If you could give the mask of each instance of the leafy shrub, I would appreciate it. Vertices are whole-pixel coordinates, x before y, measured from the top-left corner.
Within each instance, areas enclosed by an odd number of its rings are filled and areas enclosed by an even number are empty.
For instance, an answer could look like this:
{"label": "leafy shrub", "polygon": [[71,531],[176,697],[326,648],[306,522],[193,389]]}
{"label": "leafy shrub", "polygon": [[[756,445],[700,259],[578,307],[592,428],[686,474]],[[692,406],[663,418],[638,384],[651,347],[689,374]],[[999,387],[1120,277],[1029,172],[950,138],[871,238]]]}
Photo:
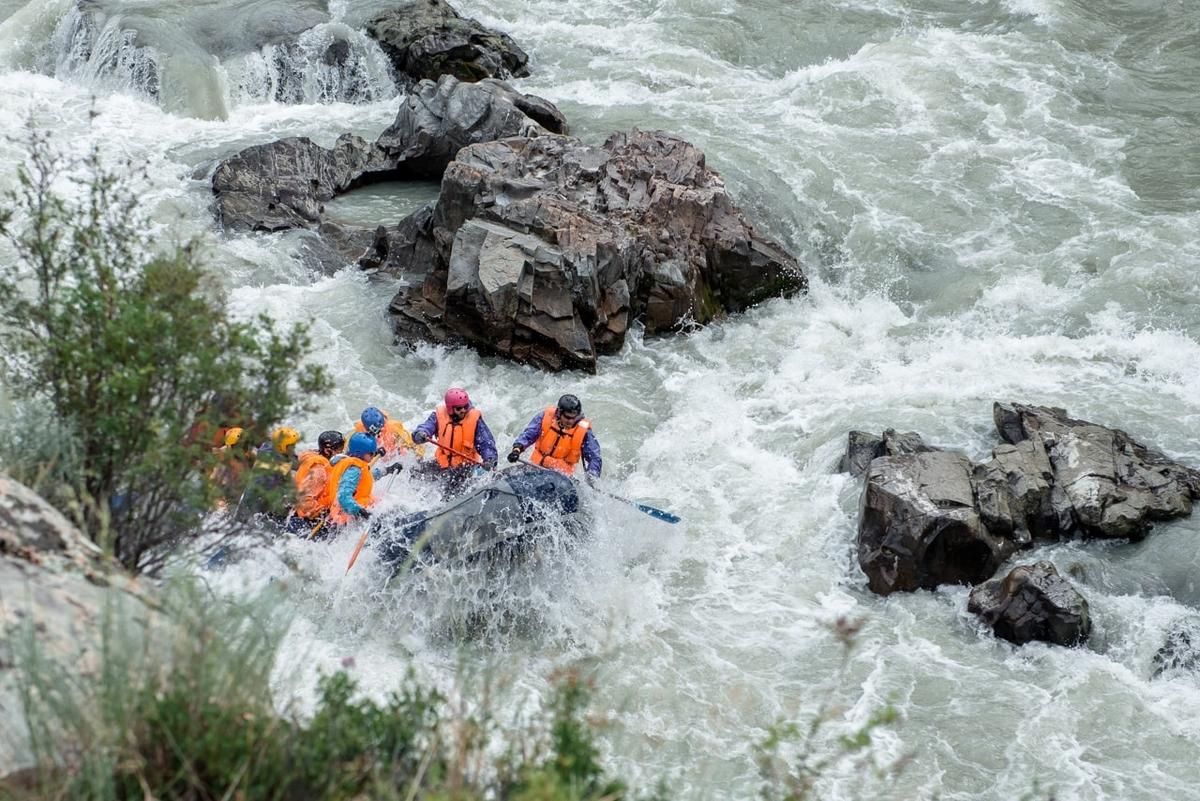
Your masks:
{"label": "leafy shrub", "polygon": [[[86,162],[83,179],[69,179],[73,165],[53,153],[45,135],[32,133],[28,163],[19,169],[19,185],[0,210],[0,232],[16,258],[0,260],[0,330],[4,330],[4,381],[32,413],[32,422],[70,440],[69,459],[37,466],[23,464],[24,474],[58,471],[52,486],[42,488],[59,508],[70,511],[91,538],[111,551],[129,570],[147,570],[160,566],[173,547],[196,533],[221,490],[206,479],[219,465],[212,438],[223,426],[244,426],[248,442],[262,442],[271,427],[305,407],[305,401],[329,386],[322,369],[302,366],[311,344],[302,326],[278,332],[266,316],[243,322],[230,318],[218,285],[202,265],[196,243],[156,251],[148,223],[139,210],[139,198],[127,180],[105,169],[94,152]],[[58,188],[67,179],[80,190],[74,200]],[[9,454],[7,461],[27,461],[31,452]],[[225,487],[235,498],[243,489]]]}

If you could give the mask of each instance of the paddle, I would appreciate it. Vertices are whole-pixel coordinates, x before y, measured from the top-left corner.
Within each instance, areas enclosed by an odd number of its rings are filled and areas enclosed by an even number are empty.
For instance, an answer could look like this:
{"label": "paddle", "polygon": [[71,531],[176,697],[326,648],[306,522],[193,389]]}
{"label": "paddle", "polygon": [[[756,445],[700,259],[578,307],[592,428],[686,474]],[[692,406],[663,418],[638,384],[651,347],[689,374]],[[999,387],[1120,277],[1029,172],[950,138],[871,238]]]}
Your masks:
{"label": "paddle", "polygon": [[426,440],[431,444],[476,465],[483,466],[482,458],[474,457],[466,453],[442,444],[435,440]]}
{"label": "paddle", "polygon": [[[680,517],[664,510],[626,498],[592,486],[593,491],[604,496],[632,506],[642,512],[664,522],[675,524],[681,522]],[[540,469],[559,472],[520,458],[521,463],[536,467]]]}
{"label": "paddle", "polygon": [[[368,523],[357,543],[355,548],[350,558],[344,575],[348,575],[350,570],[357,559],[365,543],[370,531],[370,524]],[[386,494],[395,478],[399,473],[395,472],[389,480],[388,486],[383,493]],[[371,460],[373,465],[375,460]]]}

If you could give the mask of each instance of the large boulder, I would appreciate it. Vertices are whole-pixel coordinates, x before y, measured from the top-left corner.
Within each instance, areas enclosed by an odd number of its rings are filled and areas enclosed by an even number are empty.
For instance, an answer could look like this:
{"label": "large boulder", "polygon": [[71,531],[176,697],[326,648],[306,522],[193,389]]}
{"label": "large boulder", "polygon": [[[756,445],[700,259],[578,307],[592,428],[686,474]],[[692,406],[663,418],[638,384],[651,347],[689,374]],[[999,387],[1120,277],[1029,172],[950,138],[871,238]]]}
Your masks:
{"label": "large boulder", "polygon": [[0,777],[29,766],[32,762],[16,670],[32,643],[40,657],[80,671],[94,665],[97,654],[95,633],[102,628],[105,613],[118,611],[114,603],[121,603],[121,611],[143,622],[153,615],[154,603],[133,580],[108,565],[94,545],[53,508],[29,489],[0,473],[0,717],[5,723],[0,728]]}
{"label": "large boulder", "polygon": [[1137,442],[1123,431],[1068,417],[1064,409],[996,402],[992,413],[1002,440],[1014,445],[1033,440],[1040,442],[1048,456],[1055,490],[1043,515],[1056,526],[1058,535],[1092,538],[1142,538],[1155,521],[1190,515],[1193,500],[1200,496],[1200,472],[1172,461],[1161,453]]}
{"label": "large boulder", "polygon": [[974,588],[969,597],[968,610],[982,618],[999,637],[1020,645],[1036,640],[1068,646],[1082,643],[1090,636],[1091,624],[1087,601],[1049,562],[1042,561],[1032,565],[1020,565],[1003,577],[990,580]]}
{"label": "large boulder", "polygon": [[896,591],[932,589],[943,584],[974,584],[987,579],[1016,548],[1015,542],[991,533],[984,524],[976,507],[972,478],[974,466],[966,456],[945,450],[879,458],[871,461],[861,502],[858,538],[858,558],[872,591],[885,595]]}
{"label": "large boulder", "polygon": [[1050,538],[1060,535],[1065,522],[1058,514],[1061,491],[1056,485],[1050,460],[1040,440],[1026,440],[1013,445],[1001,445],[994,449],[990,460],[974,467],[972,478],[977,507],[983,521],[990,531],[1025,546],[1035,538]]}
{"label": "large boulder", "polygon": [[443,174],[441,192],[434,209],[419,213],[384,259],[371,260],[396,273],[426,276],[401,290],[391,305],[395,328],[401,339],[464,344],[546,369],[578,368],[594,372],[597,355],[619,351],[630,324],[640,318],[648,335],[672,331],[687,322],[706,323],[727,312],[740,311],[761,300],[803,289],[806,282],[797,262],[778,243],[758,231],[734,204],[717,173],[707,168],[702,151],[668,133],[636,131],[612,135],[600,148],[563,135],[505,139],[463,148]]}
{"label": "large boulder", "polygon": [[528,57],[508,35],[489,30],[473,19],[461,17],[445,0],[417,0],[377,16],[367,24],[367,34],[378,41],[397,73],[415,81],[449,75],[461,81],[477,81],[487,78],[521,77],[529,74],[527,67]]}
{"label": "large boulder", "polygon": [[305,138],[290,138],[248,148],[223,161],[214,171],[212,183],[218,221],[225,229],[274,231],[300,227],[317,228],[322,222],[325,203],[344,191],[377,181],[438,178],[462,146],[512,136],[531,137],[553,131],[565,131],[565,120],[552,104],[539,98],[522,95],[501,82],[489,80],[467,85],[447,76],[437,82],[423,81],[402,101],[396,119],[374,144],[347,133],[328,149]]}

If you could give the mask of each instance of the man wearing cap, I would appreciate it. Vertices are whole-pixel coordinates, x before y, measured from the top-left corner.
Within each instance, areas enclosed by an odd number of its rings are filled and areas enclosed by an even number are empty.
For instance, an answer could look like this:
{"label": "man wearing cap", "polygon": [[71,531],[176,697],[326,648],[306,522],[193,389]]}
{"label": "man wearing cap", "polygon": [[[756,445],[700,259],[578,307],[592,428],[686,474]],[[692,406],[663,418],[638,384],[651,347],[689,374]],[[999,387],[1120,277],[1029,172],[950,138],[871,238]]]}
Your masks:
{"label": "man wearing cap", "polygon": [[573,475],[577,464],[582,461],[589,481],[600,477],[602,465],[600,447],[588,420],[582,416],[581,402],[575,395],[565,394],[560,397],[556,406],[548,407],[534,416],[527,427],[515,441],[507,457],[509,462],[518,462],[522,452],[533,445],[530,463],[557,470],[569,476]]}

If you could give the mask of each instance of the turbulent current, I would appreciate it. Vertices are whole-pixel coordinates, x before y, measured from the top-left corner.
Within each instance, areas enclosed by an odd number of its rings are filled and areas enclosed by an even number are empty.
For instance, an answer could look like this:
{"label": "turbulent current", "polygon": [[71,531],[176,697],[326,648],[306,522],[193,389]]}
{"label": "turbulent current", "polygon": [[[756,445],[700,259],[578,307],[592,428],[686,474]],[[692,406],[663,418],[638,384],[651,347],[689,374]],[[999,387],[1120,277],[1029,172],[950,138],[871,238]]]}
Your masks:
{"label": "turbulent current", "polygon": [[[877,758],[909,760],[888,798],[1013,799],[1035,790],[1063,799],[1200,799],[1200,676],[1183,672],[1154,677],[1153,657],[1173,623],[1200,615],[1200,517],[1162,525],[1140,544],[1051,544],[1035,552],[1075,578],[1091,605],[1095,632],[1086,648],[1006,645],[966,612],[966,587],[874,597],[853,557],[859,483],[832,471],[850,429],[909,429],[978,458],[994,446],[993,399],[1063,406],[1075,416],[1122,428],[1189,465],[1200,465],[1200,92],[1200,10],[1192,0],[812,0],[464,0],[458,10],[512,36],[530,55],[531,76],[514,85],[558,103],[578,135],[597,144],[615,129],[662,128],[696,143],[752,218],[803,260],[812,290],[672,339],[631,338],[621,354],[601,359],[598,375],[548,374],[460,351],[394,346],[384,313],[396,285],[349,268],[327,277],[311,271],[304,233],[225,235],[214,230],[208,174],[215,160],[250,144],[301,134],[328,145],[345,130],[373,138],[394,118],[398,94],[379,49],[360,30],[381,3],[100,0],[93,30],[66,0],[0,0],[0,187],[12,187],[27,123],[51,131],[60,148],[137,166],[145,208],[164,241],[201,235],[236,312],[307,322],[337,387],[299,427],[309,442],[324,428],[346,428],[364,405],[378,404],[413,425],[451,384],[467,386],[504,449],[536,410],[565,390],[580,395],[603,448],[607,488],[680,513],[685,522],[672,527],[596,498],[593,535],[566,555],[499,579],[433,573],[382,591],[372,553],[343,580],[350,541],[294,550],[293,557],[312,577],[296,590],[299,609],[279,662],[280,698],[311,699],[316,676],[353,657],[353,673],[372,695],[393,689],[408,668],[451,693],[491,681],[498,718],[519,720],[549,691],[553,670],[575,664],[595,676],[604,755],[614,770],[648,785],[661,778],[682,798],[754,798],[760,781],[753,750],[778,719],[809,721],[828,697],[835,711],[818,747],[834,754],[836,738],[890,703],[902,718],[877,734]],[[329,212],[337,219],[395,220],[437,192],[420,186],[342,197]],[[822,795],[843,800],[881,794],[868,772],[845,762],[822,777]],[[229,593],[251,590],[286,572],[266,558],[240,563],[216,581]],[[831,625],[840,616],[867,621],[847,662]],[[420,509],[432,500],[404,476],[390,488],[389,502]],[[336,37],[350,53],[336,70],[318,55]]]}

